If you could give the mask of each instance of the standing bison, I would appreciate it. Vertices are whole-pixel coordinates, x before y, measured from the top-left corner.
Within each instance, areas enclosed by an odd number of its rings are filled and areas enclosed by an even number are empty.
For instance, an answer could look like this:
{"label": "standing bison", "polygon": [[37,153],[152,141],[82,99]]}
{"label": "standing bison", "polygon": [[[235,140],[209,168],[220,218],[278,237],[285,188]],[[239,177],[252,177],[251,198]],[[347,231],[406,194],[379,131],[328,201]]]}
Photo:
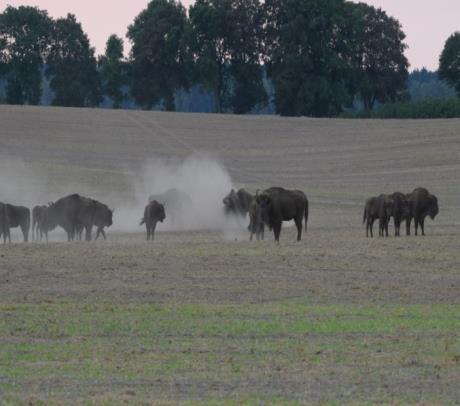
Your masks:
{"label": "standing bison", "polygon": [[272,187],[257,195],[256,200],[262,211],[262,217],[264,221],[274,232],[275,241],[279,242],[280,233],[283,221],[294,220],[297,230],[297,241],[301,241],[302,229],[302,222],[304,217],[307,224],[308,218],[308,200],[303,192],[296,190],[289,190],[279,187]]}
{"label": "standing bison", "polygon": [[415,229],[415,235],[418,235],[418,226],[420,225],[422,234],[424,237],[424,221],[426,216],[428,216],[433,220],[439,212],[438,201],[436,196],[430,193],[424,188],[420,187],[413,190],[413,192],[407,195],[409,203],[409,214],[406,220],[406,229],[407,235],[410,235],[410,227],[412,218],[414,219]]}
{"label": "standing bison", "polygon": [[390,219],[393,214],[394,202],[391,196],[383,194],[381,195],[367,199],[364,209],[363,220],[363,224],[366,223],[366,237],[371,236],[369,237],[373,237],[373,224],[375,220],[379,219],[379,236],[384,236],[388,237],[388,226]]}
{"label": "standing bison", "polygon": [[0,202],[0,239],[3,235],[3,241],[5,245],[7,238],[11,241],[8,223],[6,208],[6,204]]}
{"label": "standing bison", "polygon": [[[91,207],[91,202],[94,207],[94,213],[93,215],[94,221],[93,225],[97,228],[95,240],[96,238],[96,241],[101,234],[106,241],[106,235],[104,229],[106,227],[110,227],[113,223],[113,214],[114,210],[112,210],[106,205],[96,200],[88,199],[89,201],[87,207]],[[84,222],[79,220],[76,229],[77,236],[79,240],[81,240],[84,227]]]}
{"label": "standing bison", "polygon": [[156,227],[158,221],[163,222],[166,217],[165,212],[164,205],[159,203],[155,200],[153,200],[146,206],[144,211],[144,215],[139,225],[145,224],[146,226],[147,240],[154,240],[154,235]]}
{"label": "standing bison", "polygon": [[[262,210],[260,206],[257,201],[255,197],[250,204],[249,209],[249,213],[250,223],[248,227],[250,234],[250,240],[252,241],[254,233],[257,240],[264,240],[264,223],[262,215]],[[256,198],[257,196],[259,194],[256,194]]]}
{"label": "standing bison", "polygon": [[244,189],[239,189],[236,193],[233,188],[228,195],[224,197],[223,201],[225,213],[230,214],[244,216],[249,212],[250,205],[254,198],[255,197]]}
{"label": "standing bison", "polygon": [[48,231],[49,231],[55,228],[55,225],[51,225],[49,221],[48,210],[47,206],[42,205],[40,206],[35,206],[32,210],[32,240],[42,240],[44,235],[48,243]]}
{"label": "standing bison", "polygon": [[393,208],[392,215],[394,219],[395,236],[400,236],[400,225],[403,220],[407,220],[410,214],[409,202],[405,194],[399,192],[395,192],[390,196],[393,201]]}
{"label": "standing bison", "polygon": [[31,220],[30,211],[27,207],[21,206],[17,206],[9,204],[6,204],[6,229],[7,237],[11,243],[10,230],[12,228],[20,227],[23,236],[24,242],[28,242]]}
{"label": "standing bison", "polygon": [[97,209],[96,201],[79,195],[80,194],[73,194],[62,198],[53,203],[50,203],[48,210],[48,220],[51,224],[58,225],[66,231],[68,240],[71,241],[75,239],[77,229],[80,225],[86,230],[85,240],[91,241],[91,232],[95,221],[96,207]]}

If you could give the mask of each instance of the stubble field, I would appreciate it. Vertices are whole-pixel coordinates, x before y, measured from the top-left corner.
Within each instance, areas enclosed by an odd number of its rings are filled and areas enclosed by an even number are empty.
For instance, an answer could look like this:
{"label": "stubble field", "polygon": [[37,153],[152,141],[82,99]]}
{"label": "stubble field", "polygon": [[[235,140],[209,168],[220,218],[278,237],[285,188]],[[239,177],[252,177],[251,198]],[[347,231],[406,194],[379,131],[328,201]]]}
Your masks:
{"label": "stubble field", "polygon": [[[460,120],[399,121],[298,119],[0,106],[0,200],[34,206],[75,191],[108,202],[115,209],[114,226],[107,230],[108,241],[66,243],[55,232],[50,243],[21,243],[17,232],[12,246],[0,246],[0,403],[106,403],[310,404],[417,403],[454,404],[460,402],[460,263],[459,225],[460,197]],[[284,227],[279,246],[268,231],[264,242],[249,242],[246,232],[207,221],[186,231],[168,231],[160,223],[155,241],[147,243],[139,221],[149,182],[164,174],[154,162],[178,162],[193,160],[187,182],[199,185],[208,193],[219,192],[226,177],[212,175],[216,164],[236,186],[255,191],[275,184],[304,190],[310,201],[309,231],[298,244],[293,227]],[[423,185],[439,198],[440,213],[434,222],[427,218],[424,237],[397,237],[366,239],[361,217],[365,198],[381,193],[406,192]],[[201,161],[214,163],[195,171]]]}

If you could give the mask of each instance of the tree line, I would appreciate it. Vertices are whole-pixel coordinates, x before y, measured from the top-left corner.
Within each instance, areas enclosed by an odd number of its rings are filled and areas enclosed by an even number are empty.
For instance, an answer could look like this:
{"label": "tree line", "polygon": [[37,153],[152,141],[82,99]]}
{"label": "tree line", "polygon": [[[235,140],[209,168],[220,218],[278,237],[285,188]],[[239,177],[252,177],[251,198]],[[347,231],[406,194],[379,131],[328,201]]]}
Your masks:
{"label": "tree line", "polygon": [[[177,0],[152,0],[127,29],[127,37],[131,45],[129,56],[124,58],[124,41],[115,35],[109,37],[104,55],[97,56],[75,15],[69,14],[64,18],[53,19],[43,10],[33,7],[8,7],[0,15],[0,78],[6,82],[6,102],[10,104],[39,104],[43,89],[42,80],[46,78],[53,94],[52,104],[60,106],[88,107],[97,106],[105,99],[118,109],[128,98],[144,109],[158,108],[172,111],[176,109],[176,95],[197,86],[213,95],[213,112],[247,113],[270,102],[278,114],[290,116],[336,116],[359,101],[368,112],[380,104],[408,101],[408,62],[405,56],[405,35],[398,21],[380,9],[363,3],[354,3],[344,0],[204,0],[197,0],[188,10]],[[451,77],[453,51],[449,51],[439,75],[460,92],[460,79]]]}

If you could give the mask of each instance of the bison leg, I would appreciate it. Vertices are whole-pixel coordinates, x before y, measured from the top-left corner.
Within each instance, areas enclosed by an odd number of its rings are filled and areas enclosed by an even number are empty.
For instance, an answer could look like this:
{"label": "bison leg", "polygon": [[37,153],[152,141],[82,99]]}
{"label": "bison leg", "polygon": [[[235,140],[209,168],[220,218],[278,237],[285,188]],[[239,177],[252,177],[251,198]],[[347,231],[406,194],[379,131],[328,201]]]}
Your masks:
{"label": "bison leg", "polygon": [[275,240],[275,242],[279,242],[279,240],[281,229],[281,222],[274,222],[273,224],[273,228]]}
{"label": "bison leg", "polygon": [[152,240],[154,240],[154,235],[156,227],[156,224],[158,223],[154,222],[152,226],[151,237]]}
{"label": "bison leg", "polygon": [[424,219],[423,217],[420,221],[420,225],[422,233],[422,236],[425,236],[424,229]]}
{"label": "bison leg", "polygon": [[395,235],[396,236],[400,236],[400,220],[397,220],[395,217],[394,219]]}
{"label": "bison leg", "polygon": [[301,241],[302,229],[302,217],[295,219],[295,223],[296,225],[298,234],[297,235],[297,241]]}
{"label": "bison leg", "polygon": [[406,236],[410,236],[411,234],[410,230],[411,226],[411,222],[412,220],[411,218],[407,218],[406,221]]}
{"label": "bison leg", "polygon": [[24,242],[28,242],[28,233],[29,231],[26,226],[22,225],[20,226],[23,236]]}

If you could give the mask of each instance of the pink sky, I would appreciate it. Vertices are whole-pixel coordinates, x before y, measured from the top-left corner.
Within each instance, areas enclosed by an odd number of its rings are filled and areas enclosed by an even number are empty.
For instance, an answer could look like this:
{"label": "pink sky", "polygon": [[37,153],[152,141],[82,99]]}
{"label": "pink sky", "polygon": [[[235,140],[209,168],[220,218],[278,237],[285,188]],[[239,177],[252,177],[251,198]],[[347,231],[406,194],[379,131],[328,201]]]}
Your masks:
{"label": "pink sky", "polygon": [[[460,0],[368,0],[364,2],[383,8],[388,14],[395,17],[400,21],[407,36],[406,43],[410,46],[406,53],[411,65],[411,69],[425,67],[433,70],[437,69],[439,55],[448,36],[456,31],[460,31]],[[92,44],[96,49],[98,53],[103,53],[106,41],[110,34],[115,33],[123,38],[127,27],[138,13],[148,4],[148,0],[1,0],[0,12],[4,10],[4,5],[9,4],[13,6],[26,5],[36,6],[47,11],[53,17],[65,16],[69,12],[75,14],[90,38]],[[184,0],[183,4],[187,6],[194,0]]]}

